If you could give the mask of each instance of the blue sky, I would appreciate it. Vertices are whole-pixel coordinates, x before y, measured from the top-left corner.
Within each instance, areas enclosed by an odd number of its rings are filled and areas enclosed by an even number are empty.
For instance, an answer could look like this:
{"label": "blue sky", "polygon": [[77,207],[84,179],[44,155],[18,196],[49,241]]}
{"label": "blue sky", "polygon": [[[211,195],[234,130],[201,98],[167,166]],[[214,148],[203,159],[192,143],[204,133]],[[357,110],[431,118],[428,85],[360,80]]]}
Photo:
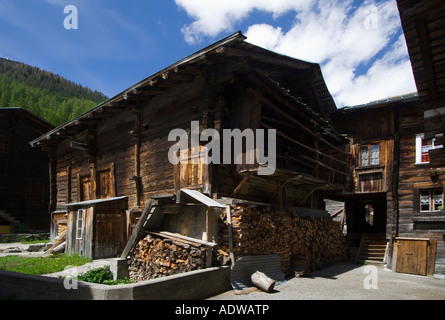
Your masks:
{"label": "blue sky", "polygon": [[[0,56],[21,62],[47,70],[112,97],[139,81],[194,52],[238,30],[248,37],[247,41],[271,50],[303,60],[320,63],[325,79],[338,107],[359,104],[416,91],[396,4],[395,0],[376,1],[296,0],[131,0],[122,1],[100,0],[0,0]],[[76,5],[78,17],[78,29],[67,30],[64,26],[65,15],[64,8],[68,5]]]}

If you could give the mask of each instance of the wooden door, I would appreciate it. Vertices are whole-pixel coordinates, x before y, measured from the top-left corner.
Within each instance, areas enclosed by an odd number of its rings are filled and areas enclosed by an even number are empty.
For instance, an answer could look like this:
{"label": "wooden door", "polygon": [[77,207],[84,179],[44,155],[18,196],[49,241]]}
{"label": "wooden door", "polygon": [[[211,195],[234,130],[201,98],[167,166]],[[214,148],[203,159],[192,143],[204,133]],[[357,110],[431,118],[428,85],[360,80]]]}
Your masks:
{"label": "wooden door", "polygon": [[398,239],[396,243],[397,256],[396,265],[396,272],[405,273],[411,274],[422,275],[426,276],[428,267],[428,240],[417,239],[409,240]]}
{"label": "wooden door", "polygon": [[69,254],[75,254],[92,259],[93,258],[92,247],[92,232],[93,208],[75,208],[70,211],[68,215],[67,227],[66,242],[66,252]]}
{"label": "wooden door", "polygon": [[92,199],[92,184],[90,176],[84,176],[80,177],[80,197],[79,201],[87,201]]}
{"label": "wooden door", "polygon": [[121,253],[125,245],[124,241],[123,228],[124,223],[123,218],[120,214],[107,214],[99,213],[101,214],[96,214],[95,235],[94,254],[94,258],[103,258],[112,257],[116,256]]}
{"label": "wooden door", "polygon": [[100,171],[98,174],[98,198],[100,199],[109,198],[113,196],[112,194],[111,181],[111,170],[103,170],[105,171]]}
{"label": "wooden door", "polygon": [[116,196],[115,180],[114,169],[114,163],[112,163],[109,167],[105,169],[98,172],[97,177],[97,195],[98,199],[102,199],[114,197]]}
{"label": "wooden door", "polygon": [[181,151],[180,158],[182,161],[178,164],[179,168],[179,175],[177,185],[178,189],[183,188],[189,188],[196,189],[205,190],[205,184],[209,184],[208,171],[208,165],[206,165],[204,157],[200,157],[200,152],[203,152],[203,146],[199,146],[199,148],[192,148],[188,150]]}

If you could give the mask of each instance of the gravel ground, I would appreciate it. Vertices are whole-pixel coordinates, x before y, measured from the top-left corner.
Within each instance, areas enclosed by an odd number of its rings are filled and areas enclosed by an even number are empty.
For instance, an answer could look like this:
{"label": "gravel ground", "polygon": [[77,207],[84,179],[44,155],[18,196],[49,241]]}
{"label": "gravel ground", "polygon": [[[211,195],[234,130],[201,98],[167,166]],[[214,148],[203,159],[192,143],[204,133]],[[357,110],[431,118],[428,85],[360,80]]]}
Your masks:
{"label": "gravel ground", "polygon": [[243,291],[227,291],[208,300],[445,300],[445,280],[437,277],[428,277],[396,273],[380,265],[366,266],[351,262],[342,262],[318,271],[313,271],[309,277],[297,278],[290,279],[281,284],[277,285],[272,293],[266,293],[254,288],[247,289]]}

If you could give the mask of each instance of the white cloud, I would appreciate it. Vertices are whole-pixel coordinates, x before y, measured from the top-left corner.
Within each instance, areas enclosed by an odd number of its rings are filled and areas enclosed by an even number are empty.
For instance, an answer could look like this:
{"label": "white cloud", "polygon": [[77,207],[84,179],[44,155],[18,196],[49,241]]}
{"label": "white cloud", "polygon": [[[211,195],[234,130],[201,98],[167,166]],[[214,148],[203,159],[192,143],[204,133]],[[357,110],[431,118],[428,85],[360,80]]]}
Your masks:
{"label": "white cloud", "polygon": [[196,20],[190,24],[183,26],[182,31],[186,40],[190,45],[201,41],[203,37],[210,37],[218,35],[219,33],[233,30],[235,23],[240,21],[245,18],[254,10],[258,10],[271,13],[275,18],[291,10],[298,11],[302,10],[310,6],[311,0],[302,0],[300,1],[290,0],[213,0],[175,0],[176,4],[184,9],[190,17]]}
{"label": "white cloud", "polygon": [[409,59],[406,55],[406,46],[404,38],[402,34],[391,50],[384,54],[382,58],[375,61],[365,74],[353,78],[345,79],[338,79],[338,81],[344,84],[336,92],[335,97],[337,104],[348,105],[355,105],[364,103],[397,95],[409,93],[416,91],[416,87],[412,72],[411,64]]}
{"label": "white cloud", "polygon": [[[248,41],[261,47],[303,60],[320,63],[328,87],[338,106],[359,104],[386,97],[411,92],[416,90],[405,42],[401,29],[398,9],[395,0],[389,0],[377,2],[364,2],[357,7],[354,1],[308,0],[303,1],[287,0],[270,1],[258,0],[213,0],[175,0],[195,21],[183,27],[182,31],[187,42],[192,44],[200,41],[205,37],[213,37],[222,32],[232,31],[235,25],[250,15],[255,9],[272,14],[277,19],[275,26],[262,23],[251,25],[245,33]],[[295,13],[295,18],[290,28],[286,31],[279,24],[279,16],[291,12]]]}

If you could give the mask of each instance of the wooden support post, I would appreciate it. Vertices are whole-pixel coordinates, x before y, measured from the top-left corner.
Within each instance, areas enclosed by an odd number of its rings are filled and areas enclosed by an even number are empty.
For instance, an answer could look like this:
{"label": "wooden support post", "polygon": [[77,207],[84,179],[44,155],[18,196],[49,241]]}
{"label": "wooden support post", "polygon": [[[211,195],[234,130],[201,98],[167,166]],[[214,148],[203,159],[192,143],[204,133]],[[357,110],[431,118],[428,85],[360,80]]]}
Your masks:
{"label": "wooden support post", "polygon": [[97,167],[95,160],[92,161],[90,168],[91,176],[90,174],[91,180],[91,191],[90,200],[98,199],[97,198]]}
{"label": "wooden support post", "polygon": [[233,236],[232,231],[231,212],[230,205],[226,205],[226,209],[228,228],[228,234],[229,250],[229,254],[231,262],[231,267],[233,268],[235,264],[235,259],[233,247]]}
{"label": "wooden support post", "polygon": [[279,210],[282,211],[283,209],[283,188],[282,181],[280,180],[278,180],[277,184],[278,196]]}
{"label": "wooden support post", "polygon": [[140,110],[139,108],[133,111],[135,115],[135,130],[131,132],[135,139],[134,150],[135,162],[134,164],[135,168],[134,172],[136,193],[136,205],[139,207],[141,204],[142,182],[140,176]]}
{"label": "wooden support post", "polygon": [[121,257],[122,259],[126,259],[134,245],[139,239],[138,239],[146,221],[151,211],[154,204],[154,200],[150,199],[147,205],[142,213],[140,218],[133,232],[122,253]]}
{"label": "wooden support post", "polygon": [[56,151],[52,149],[49,154],[49,170],[50,188],[49,193],[50,191],[49,198],[49,211],[50,213],[56,210],[57,204],[57,158]]}
{"label": "wooden support post", "polygon": [[67,172],[67,203],[70,203],[71,201],[71,188],[72,190],[71,181],[72,180],[71,173],[71,167],[69,166],[68,165],[66,170]]}
{"label": "wooden support post", "polygon": [[253,174],[253,172],[249,172],[242,180],[234,190],[232,193],[232,196],[236,196],[244,185],[245,185]]}

